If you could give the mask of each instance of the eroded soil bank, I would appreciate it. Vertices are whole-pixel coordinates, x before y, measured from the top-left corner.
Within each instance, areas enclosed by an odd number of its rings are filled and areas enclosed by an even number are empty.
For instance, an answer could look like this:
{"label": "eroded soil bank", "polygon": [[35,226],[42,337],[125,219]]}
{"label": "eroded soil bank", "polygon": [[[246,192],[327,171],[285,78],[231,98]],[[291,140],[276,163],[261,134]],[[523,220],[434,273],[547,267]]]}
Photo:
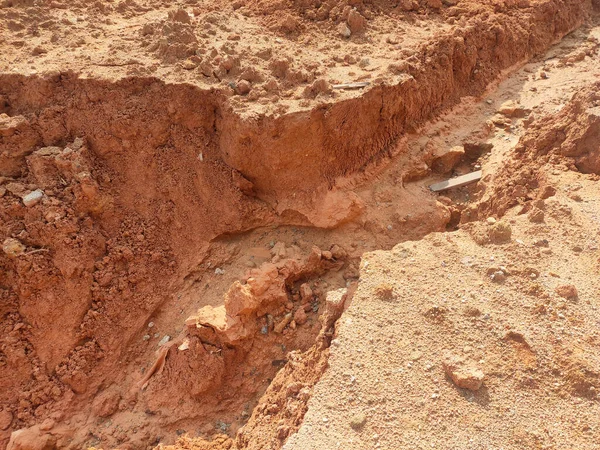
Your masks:
{"label": "eroded soil bank", "polygon": [[[460,160],[447,146],[411,145],[405,138],[435,114],[457,103],[465,95],[479,95],[504,70],[537,54],[581,24],[591,10],[590,2],[542,1],[490,14],[486,8],[468,16],[468,25],[422,39],[418,54],[393,83],[375,83],[361,96],[344,98],[320,97],[320,102],[286,114],[248,114],[223,87],[166,82],[157,77],[136,75],[117,80],[83,77],[66,69],[38,75],[0,74],[0,198],[1,273],[0,434],[4,447],[14,430],[12,448],[145,448],[174,442],[178,435],[209,437],[219,432],[232,436],[250,419],[234,444],[241,448],[280,447],[302,422],[313,387],[325,370],[335,322],[351,299],[359,274],[358,264],[362,253],[458,225],[461,215],[452,198],[437,198],[417,182],[432,173],[449,174]],[[5,19],[15,12],[22,22],[32,11],[4,5]],[[382,190],[377,181],[388,167],[387,177],[394,180]],[[209,444],[193,444],[232,447],[234,441],[224,438]],[[22,30],[12,25],[9,41]],[[582,163],[595,168],[594,155]],[[462,160],[470,168],[477,160]]]}

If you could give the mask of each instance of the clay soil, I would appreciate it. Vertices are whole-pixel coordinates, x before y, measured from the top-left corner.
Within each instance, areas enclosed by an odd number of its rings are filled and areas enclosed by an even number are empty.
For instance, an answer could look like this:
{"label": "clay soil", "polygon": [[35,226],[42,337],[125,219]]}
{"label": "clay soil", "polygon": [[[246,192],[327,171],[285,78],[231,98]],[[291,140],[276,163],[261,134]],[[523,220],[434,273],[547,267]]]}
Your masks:
{"label": "clay soil", "polygon": [[[302,0],[72,1],[0,0],[0,450],[88,449],[478,449],[600,449],[600,246],[600,5],[594,0]],[[431,192],[430,184],[481,169],[481,181],[440,193]]]}

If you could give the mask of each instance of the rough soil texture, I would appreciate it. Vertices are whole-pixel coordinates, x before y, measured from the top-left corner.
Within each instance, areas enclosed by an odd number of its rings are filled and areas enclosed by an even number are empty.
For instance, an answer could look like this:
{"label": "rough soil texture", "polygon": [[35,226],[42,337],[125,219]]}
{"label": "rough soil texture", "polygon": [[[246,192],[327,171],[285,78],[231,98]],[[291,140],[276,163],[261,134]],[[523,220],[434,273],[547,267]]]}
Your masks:
{"label": "rough soil texture", "polygon": [[[475,201],[472,206],[489,219],[465,224],[457,232],[430,234],[421,241],[403,243],[390,250],[363,254],[360,280],[351,305],[339,321],[329,360],[330,367],[316,387],[301,429],[282,447],[288,449],[353,448],[600,448],[597,438],[600,410],[599,310],[597,279],[599,268],[599,172],[586,164],[600,155],[598,141],[589,146],[598,132],[600,96],[598,82],[579,94],[556,115],[535,120],[485,190],[485,201]],[[501,198],[513,186],[523,186],[521,193],[512,197],[514,207],[492,206],[487,198]],[[525,172],[533,178],[516,182]],[[586,161],[582,174],[576,170]]]}
{"label": "rough soil texture", "polygon": [[[269,448],[596,448],[600,367],[597,356],[597,206],[600,153],[598,26],[591,2],[578,0],[463,1],[226,1],[70,3],[4,0],[0,7],[0,449],[95,448],[258,449]],[[438,196],[426,188],[432,182],[482,168],[485,175],[479,183]],[[335,83],[369,81],[359,90],[332,89]]]}

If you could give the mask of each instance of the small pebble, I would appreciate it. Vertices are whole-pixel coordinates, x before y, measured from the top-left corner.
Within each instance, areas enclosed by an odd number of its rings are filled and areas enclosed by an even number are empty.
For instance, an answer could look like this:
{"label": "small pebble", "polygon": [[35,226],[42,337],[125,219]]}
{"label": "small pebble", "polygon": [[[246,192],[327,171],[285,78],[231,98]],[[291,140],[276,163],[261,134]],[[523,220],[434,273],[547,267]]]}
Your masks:
{"label": "small pebble", "polygon": [[22,197],[23,204],[28,207],[30,207],[36,205],[43,197],[43,191],[39,189],[38,189],[34,191],[33,191],[26,195]]}

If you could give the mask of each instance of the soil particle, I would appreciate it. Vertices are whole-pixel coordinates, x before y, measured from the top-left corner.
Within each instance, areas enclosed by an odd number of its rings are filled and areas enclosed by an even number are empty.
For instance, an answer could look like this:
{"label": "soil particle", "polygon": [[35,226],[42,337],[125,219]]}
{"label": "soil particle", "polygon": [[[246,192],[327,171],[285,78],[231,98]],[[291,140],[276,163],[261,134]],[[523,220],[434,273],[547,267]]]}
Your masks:
{"label": "soil particle", "polygon": [[544,218],[545,216],[544,211],[538,208],[533,208],[528,214],[528,218],[531,222],[536,223],[540,223],[544,222]]}
{"label": "soil particle", "polygon": [[557,286],[555,290],[556,294],[564,298],[569,299],[574,299],[578,297],[578,292],[575,286],[571,284],[567,284],[565,285],[561,285]]}
{"label": "soil particle", "polygon": [[360,413],[360,414],[355,415],[350,421],[350,427],[355,430],[361,430],[365,425],[367,421],[367,418],[365,414]]}
{"label": "soil particle", "polygon": [[500,244],[510,242],[512,234],[512,230],[510,225],[503,221],[499,221],[492,224],[489,228],[488,233],[489,239],[491,243]]}
{"label": "soil particle", "polygon": [[446,355],[442,363],[445,372],[456,385],[461,388],[467,389],[472,391],[476,391],[480,389],[483,383],[484,375],[482,371],[475,366],[472,362],[468,362],[463,358],[453,355]]}
{"label": "soil particle", "polygon": [[6,238],[3,243],[2,248],[3,252],[10,258],[14,258],[21,255],[25,252],[26,248],[19,240],[12,238]]}
{"label": "soil particle", "polygon": [[52,450],[56,449],[56,438],[49,434],[41,432],[39,425],[34,427],[18,430],[12,433],[6,450]]}
{"label": "soil particle", "polygon": [[239,95],[245,95],[249,94],[252,88],[250,82],[244,79],[243,79],[238,82],[236,86],[236,90]]}
{"label": "soil particle", "polygon": [[6,430],[11,425],[13,418],[12,412],[5,410],[2,411],[0,411],[0,430]]}
{"label": "soil particle", "polygon": [[501,105],[499,109],[498,108],[498,113],[511,118],[520,118],[525,116],[529,111],[525,109],[525,108],[514,101],[510,100]]}
{"label": "soil particle", "polygon": [[293,319],[297,325],[303,325],[307,320],[307,315],[304,309],[305,308],[298,308],[294,314]]}
{"label": "soil particle", "polygon": [[450,172],[460,161],[465,155],[465,149],[461,146],[455,146],[442,153],[441,155],[434,158],[431,165],[433,171],[437,173],[444,174]]}
{"label": "soil particle", "polygon": [[353,9],[348,13],[347,23],[349,28],[352,33],[359,33],[365,30],[366,25],[366,21],[365,17],[360,14],[357,10]]}

